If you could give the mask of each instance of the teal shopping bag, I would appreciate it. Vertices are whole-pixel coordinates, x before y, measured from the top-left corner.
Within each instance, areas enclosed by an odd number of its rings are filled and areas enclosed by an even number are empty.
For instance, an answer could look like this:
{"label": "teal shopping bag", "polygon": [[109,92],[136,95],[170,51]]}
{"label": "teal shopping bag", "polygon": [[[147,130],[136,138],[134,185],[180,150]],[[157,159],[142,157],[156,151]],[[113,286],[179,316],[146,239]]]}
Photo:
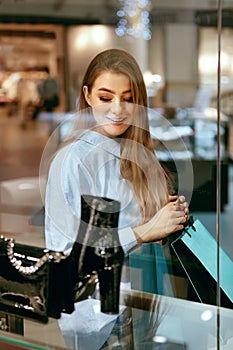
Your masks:
{"label": "teal shopping bag", "polygon": [[[216,240],[199,220],[196,220],[192,226],[186,228],[179,237],[172,242],[171,246],[174,251],[177,258],[185,272],[200,302],[216,305],[217,303],[217,287],[218,269],[217,265],[218,249],[218,245]],[[221,306],[231,308],[233,307],[233,262],[223,249],[220,246],[220,278],[219,282],[220,288],[220,292]]]}

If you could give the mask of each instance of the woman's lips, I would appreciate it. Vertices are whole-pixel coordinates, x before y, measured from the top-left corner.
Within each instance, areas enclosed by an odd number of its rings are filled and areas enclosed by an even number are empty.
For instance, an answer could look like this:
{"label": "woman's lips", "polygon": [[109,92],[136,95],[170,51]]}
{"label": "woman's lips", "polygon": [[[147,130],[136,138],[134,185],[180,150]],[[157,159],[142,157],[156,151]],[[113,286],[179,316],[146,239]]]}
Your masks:
{"label": "woman's lips", "polygon": [[110,118],[109,116],[105,118],[111,122],[111,123],[118,124],[122,124],[125,120],[125,118],[121,118],[111,117]]}

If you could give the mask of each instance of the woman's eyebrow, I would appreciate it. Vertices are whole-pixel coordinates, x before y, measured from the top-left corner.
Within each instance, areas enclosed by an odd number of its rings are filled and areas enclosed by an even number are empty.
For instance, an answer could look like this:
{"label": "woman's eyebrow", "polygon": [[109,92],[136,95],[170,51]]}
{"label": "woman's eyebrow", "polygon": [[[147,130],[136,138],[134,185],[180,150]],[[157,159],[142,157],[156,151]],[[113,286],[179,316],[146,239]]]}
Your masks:
{"label": "woman's eyebrow", "polygon": [[[103,87],[102,87],[98,89],[98,91],[102,91],[107,92],[114,94],[115,92],[116,91]],[[127,90],[122,92],[122,94],[124,94],[131,93],[131,89],[129,89]]]}

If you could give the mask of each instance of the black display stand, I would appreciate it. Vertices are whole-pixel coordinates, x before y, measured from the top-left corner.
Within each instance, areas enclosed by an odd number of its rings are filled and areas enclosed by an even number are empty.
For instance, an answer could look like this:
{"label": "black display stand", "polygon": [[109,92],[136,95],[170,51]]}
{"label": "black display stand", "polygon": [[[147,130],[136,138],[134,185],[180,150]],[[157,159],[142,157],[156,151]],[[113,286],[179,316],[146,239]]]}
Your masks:
{"label": "black display stand", "polygon": [[[216,199],[217,177],[217,169],[216,160],[192,159],[193,174],[194,182],[193,190],[189,208],[191,212],[211,212],[216,211]],[[178,179],[177,168],[183,170],[182,162],[184,166],[186,161],[178,160],[176,161],[171,161],[161,162],[162,166],[167,169],[170,174],[175,191],[181,194],[188,195],[182,189],[182,184],[178,185]],[[229,165],[227,159],[221,161],[221,211],[223,211],[225,206],[228,202],[228,169]]]}

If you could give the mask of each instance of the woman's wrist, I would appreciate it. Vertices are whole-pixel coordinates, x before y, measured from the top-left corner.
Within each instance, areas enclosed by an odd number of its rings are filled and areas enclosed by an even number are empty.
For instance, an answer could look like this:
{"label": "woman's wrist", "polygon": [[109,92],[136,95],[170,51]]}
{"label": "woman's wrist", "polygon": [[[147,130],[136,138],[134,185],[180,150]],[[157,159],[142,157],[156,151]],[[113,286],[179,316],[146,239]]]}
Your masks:
{"label": "woman's wrist", "polygon": [[134,228],[133,229],[138,245],[139,244],[153,242],[161,239],[161,237],[156,238],[160,235],[158,234],[160,233],[156,234],[154,225],[153,227],[153,233],[154,234],[150,233],[151,227],[150,221],[146,223],[141,225]]}

